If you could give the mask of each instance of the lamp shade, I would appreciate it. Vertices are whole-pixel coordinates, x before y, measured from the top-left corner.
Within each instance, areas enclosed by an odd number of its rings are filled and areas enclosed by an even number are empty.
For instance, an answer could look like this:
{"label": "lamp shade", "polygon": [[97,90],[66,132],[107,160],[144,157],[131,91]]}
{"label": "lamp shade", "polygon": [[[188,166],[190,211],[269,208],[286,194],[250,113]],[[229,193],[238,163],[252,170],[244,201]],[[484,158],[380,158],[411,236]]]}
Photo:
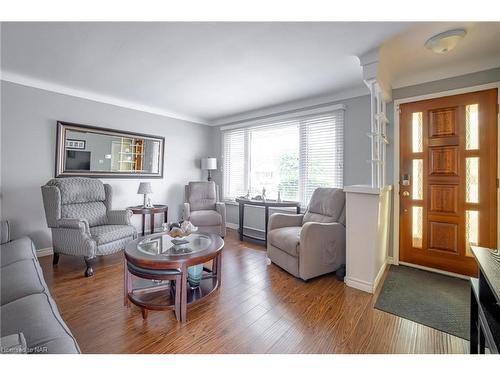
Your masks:
{"label": "lamp shade", "polygon": [[206,170],[216,170],[217,168],[217,159],[215,158],[205,158],[201,159],[201,169]]}
{"label": "lamp shade", "polygon": [[138,189],[137,194],[149,194],[153,193],[151,183],[149,182],[141,182]]}

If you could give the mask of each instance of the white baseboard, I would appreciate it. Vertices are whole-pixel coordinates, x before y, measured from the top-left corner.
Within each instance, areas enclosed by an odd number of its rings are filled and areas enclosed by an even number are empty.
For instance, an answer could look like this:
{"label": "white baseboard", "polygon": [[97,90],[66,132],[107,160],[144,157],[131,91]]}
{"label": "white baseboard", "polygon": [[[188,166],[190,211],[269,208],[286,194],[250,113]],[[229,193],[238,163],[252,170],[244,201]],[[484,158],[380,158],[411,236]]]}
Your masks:
{"label": "white baseboard", "polygon": [[389,264],[387,258],[386,260],[380,269],[373,283],[372,290],[374,292],[375,292],[382,277],[386,269],[388,264]]}
{"label": "white baseboard", "polygon": [[388,256],[386,261],[388,265],[389,264],[392,265],[396,264],[393,257],[392,256]]}
{"label": "white baseboard", "polygon": [[347,286],[354,288],[373,294],[377,288],[378,285],[389,263],[389,259],[388,258],[381,267],[378,273],[373,282],[373,283],[355,278],[346,276],[344,280]]}
{"label": "white baseboard", "polygon": [[39,249],[36,252],[36,254],[38,258],[52,255],[53,254],[53,250],[50,246],[49,248]]}
{"label": "white baseboard", "polygon": [[364,291],[368,293],[373,293],[373,284],[365,281],[350,277],[345,276],[344,280],[345,284],[350,287]]}
{"label": "white baseboard", "polygon": [[[232,223],[226,222],[226,227],[231,229],[238,230],[239,230],[239,225],[235,223]],[[262,233],[264,233],[264,230],[252,227],[245,226],[244,229],[245,229]]]}
{"label": "white baseboard", "polygon": [[226,222],[226,227],[232,229],[237,230],[239,229],[239,225],[238,224]]}

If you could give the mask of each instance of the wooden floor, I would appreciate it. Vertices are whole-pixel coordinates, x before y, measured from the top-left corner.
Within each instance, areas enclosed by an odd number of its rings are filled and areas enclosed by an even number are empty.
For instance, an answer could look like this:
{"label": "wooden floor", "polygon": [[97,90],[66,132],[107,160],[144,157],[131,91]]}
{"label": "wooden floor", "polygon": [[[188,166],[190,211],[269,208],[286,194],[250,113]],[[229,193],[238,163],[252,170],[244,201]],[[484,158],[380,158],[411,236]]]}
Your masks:
{"label": "wooden floor", "polygon": [[468,341],[372,308],[377,298],[369,294],[347,287],[331,274],[306,282],[296,279],[268,261],[264,248],[249,242],[240,242],[233,230],[226,238],[223,260],[222,286],[206,300],[188,309],[188,321],[183,324],[176,321],[172,311],[150,311],[147,321],[142,319],[140,309],[134,306],[128,309],[123,306],[123,284],[122,253],[100,259],[94,268],[95,277],[83,278],[84,264],[83,259],[61,256],[59,264],[53,269],[50,256],[40,259],[46,280],[63,317],[71,329],[84,353],[461,353],[468,352]]}

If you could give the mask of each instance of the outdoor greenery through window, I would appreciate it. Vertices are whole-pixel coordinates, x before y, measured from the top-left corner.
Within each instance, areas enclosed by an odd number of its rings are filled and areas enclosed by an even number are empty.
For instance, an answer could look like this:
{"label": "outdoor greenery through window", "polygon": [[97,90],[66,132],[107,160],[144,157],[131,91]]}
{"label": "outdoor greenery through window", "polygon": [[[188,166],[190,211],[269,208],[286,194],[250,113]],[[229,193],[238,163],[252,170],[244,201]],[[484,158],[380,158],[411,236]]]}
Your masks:
{"label": "outdoor greenery through window", "polygon": [[314,190],[318,187],[343,187],[343,142],[344,110],[337,110],[331,113],[298,118],[290,120],[243,128],[224,130],[223,135],[223,192],[225,200],[232,200],[249,192],[251,197],[261,194],[264,187],[267,199],[277,199],[279,190],[282,200],[300,201],[302,205],[307,205]]}

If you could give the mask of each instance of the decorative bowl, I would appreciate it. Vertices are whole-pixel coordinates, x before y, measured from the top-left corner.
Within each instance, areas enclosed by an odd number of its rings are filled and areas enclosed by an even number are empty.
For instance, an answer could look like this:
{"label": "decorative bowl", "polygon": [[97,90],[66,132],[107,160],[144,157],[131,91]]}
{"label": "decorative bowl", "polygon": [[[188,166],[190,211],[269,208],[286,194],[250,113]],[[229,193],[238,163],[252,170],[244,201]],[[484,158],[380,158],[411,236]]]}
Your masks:
{"label": "decorative bowl", "polygon": [[187,243],[186,237],[198,230],[198,228],[188,221],[184,221],[179,223],[166,224],[164,228],[168,235],[173,238],[172,243],[177,244],[183,244]]}

